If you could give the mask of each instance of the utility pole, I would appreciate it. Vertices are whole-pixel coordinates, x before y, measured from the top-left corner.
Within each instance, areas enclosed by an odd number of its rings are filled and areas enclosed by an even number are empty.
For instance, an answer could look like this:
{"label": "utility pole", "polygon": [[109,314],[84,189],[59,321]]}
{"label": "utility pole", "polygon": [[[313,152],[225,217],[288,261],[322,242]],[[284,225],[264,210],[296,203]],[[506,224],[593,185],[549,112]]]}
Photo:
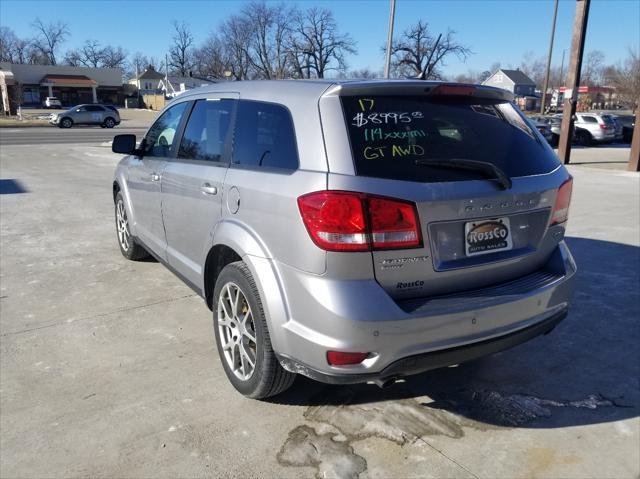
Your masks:
{"label": "utility pole", "polygon": [[560,79],[561,85],[559,86],[565,86],[564,77],[564,68],[565,54],[567,50],[568,49],[563,49],[562,53],[562,57],[560,73]]}
{"label": "utility pole", "polygon": [[558,1],[560,0],[555,0],[554,12],[553,16],[552,25],[549,48],[546,71],[544,83],[540,113],[543,114],[545,113],[546,102],[547,92],[549,81],[550,71],[552,56],[554,40],[558,7]]}
{"label": "utility pole", "polygon": [[638,113],[640,113],[640,97],[636,100],[638,101],[636,109],[636,118],[632,139],[628,170],[638,172],[640,171],[640,123],[638,120]]}
{"label": "utility pole", "polygon": [[390,68],[391,52],[393,37],[394,22],[395,10],[395,0],[390,0],[390,12],[388,30],[388,35],[387,42],[385,63],[384,74],[384,78],[388,79],[390,75]]}
{"label": "utility pole", "polygon": [[558,156],[564,164],[569,164],[570,160],[571,146],[571,142],[573,134],[573,118],[575,114],[578,95],[578,90],[580,83],[580,77],[588,20],[589,9],[591,0],[576,0],[576,11],[572,36],[572,40],[566,88],[563,104],[563,116],[560,136],[558,148]]}

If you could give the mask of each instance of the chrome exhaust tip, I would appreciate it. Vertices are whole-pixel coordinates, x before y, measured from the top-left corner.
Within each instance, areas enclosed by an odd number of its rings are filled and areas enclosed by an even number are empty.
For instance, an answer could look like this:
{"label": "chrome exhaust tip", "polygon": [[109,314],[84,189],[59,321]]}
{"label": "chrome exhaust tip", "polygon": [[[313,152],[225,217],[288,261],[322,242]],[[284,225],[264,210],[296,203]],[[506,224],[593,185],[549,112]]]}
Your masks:
{"label": "chrome exhaust tip", "polygon": [[378,379],[374,380],[374,382],[379,388],[384,389],[385,389],[395,384],[398,379],[398,378],[394,377],[392,378],[382,379]]}

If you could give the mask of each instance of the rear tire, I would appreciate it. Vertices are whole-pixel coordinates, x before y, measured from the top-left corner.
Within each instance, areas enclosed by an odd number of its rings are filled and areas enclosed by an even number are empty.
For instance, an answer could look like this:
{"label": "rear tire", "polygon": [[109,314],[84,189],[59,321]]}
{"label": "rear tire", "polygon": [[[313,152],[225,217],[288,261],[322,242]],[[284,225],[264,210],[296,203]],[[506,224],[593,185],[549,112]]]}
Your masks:
{"label": "rear tire", "polygon": [[115,199],[115,213],[116,231],[119,247],[121,252],[124,257],[130,260],[135,261],[147,258],[149,254],[143,247],[139,245],[131,234],[125,205],[122,193],[118,192]]}
{"label": "rear tire", "polygon": [[252,399],[262,399],[280,394],[289,388],[294,382],[296,375],[283,369],[273,351],[259,293],[251,273],[244,262],[240,261],[227,265],[218,276],[214,289],[213,300],[213,322],[217,347],[222,365],[229,380],[238,392]]}
{"label": "rear tire", "polygon": [[103,125],[107,128],[113,128],[115,125],[115,121],[113,118],[109,117],[107,117],[104,121]]}

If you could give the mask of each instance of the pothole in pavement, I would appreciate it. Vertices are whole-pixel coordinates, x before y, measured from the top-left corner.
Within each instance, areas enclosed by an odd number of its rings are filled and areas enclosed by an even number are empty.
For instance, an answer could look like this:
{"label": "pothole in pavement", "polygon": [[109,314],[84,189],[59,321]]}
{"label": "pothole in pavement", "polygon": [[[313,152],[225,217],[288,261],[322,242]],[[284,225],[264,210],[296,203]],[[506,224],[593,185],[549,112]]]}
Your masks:
{"label": "pothole in pavement", "polygon": [[[439,435],[456,439],[463,438],[465,428],[485,430],[507,427],[521,426],[541,418],[549,418],[556,408],[594,409],[605,407],[625,407],[614,400],[595,394],[576,400],[560,400],[544,398],[523,394],[507,394],[496,391],[461,389],[440,394],[434,402],[421,402],[420,398],[407,398],[407,391],[398,390],[397,394],[391,393],[384,401],[370,402],[370,393],[345,388],[332,398],[333,405],[310,405],[303,415],[308,422],[318,424],[317,428],[304,425],[294,428],[278,454],[277,460],[285,466],[310,466],[316,468],[318,477],[356,477],[367,468],[365,458],[355,454],[351,444],[355,441],[376,437],[388,440],[400,445],[414,442],[426,437]],[[322,396],[311,399],[312,404],[322,404]],[[327,426],[341,434],[317,432],[327,430]]]}

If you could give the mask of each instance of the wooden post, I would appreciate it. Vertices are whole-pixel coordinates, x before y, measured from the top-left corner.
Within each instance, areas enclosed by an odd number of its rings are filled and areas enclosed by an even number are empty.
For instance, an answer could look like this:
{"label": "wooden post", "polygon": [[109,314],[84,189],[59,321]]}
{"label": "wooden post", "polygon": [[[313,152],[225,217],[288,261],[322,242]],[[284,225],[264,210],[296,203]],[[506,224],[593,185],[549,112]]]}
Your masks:
{"label": "wooden post", "polygon": [[576,0],[576,13],[574,23],[566,89],[563,105],[563,117],[561,125],[561,130],[558,148],[558,156],[564,164],[570,163],[571,143],[573,132],[573,118],[575,114],[578,97],[578,90],[580,83],[581,68],[585,42],[590,0]]}
{"label": "wooden post", "polygon": [[628,170],[637,172],[640,171],[640,117],[640,99],[638,99],[638,105],[636,108],[636,117],[634,129],[632,139]]}

